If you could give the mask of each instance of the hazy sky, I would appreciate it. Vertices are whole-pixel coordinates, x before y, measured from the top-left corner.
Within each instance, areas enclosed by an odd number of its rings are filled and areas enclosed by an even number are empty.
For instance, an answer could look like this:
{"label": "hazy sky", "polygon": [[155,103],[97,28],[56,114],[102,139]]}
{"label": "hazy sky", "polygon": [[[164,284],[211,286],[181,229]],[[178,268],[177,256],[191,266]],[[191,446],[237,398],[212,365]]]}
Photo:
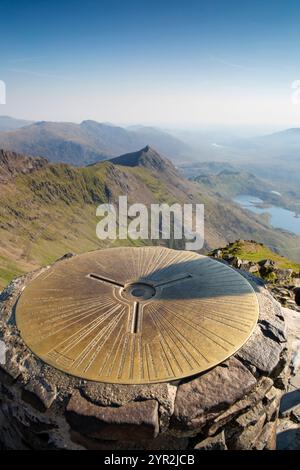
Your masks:
{"label": "hazy sky", "polygon": [[5,80],[7,88],[7,105],[0,105],[0,113],[31,119],[80,121],[86,118],[121,123],[144,123],[180,126],[196,126],[206,124],[300,126],[300,102],[295,95],[292,103],[292,83],[300,78],[300,2],[288,0],[233,1],[153,0],[100,0],[32,1],[0,0],[0,80]]}

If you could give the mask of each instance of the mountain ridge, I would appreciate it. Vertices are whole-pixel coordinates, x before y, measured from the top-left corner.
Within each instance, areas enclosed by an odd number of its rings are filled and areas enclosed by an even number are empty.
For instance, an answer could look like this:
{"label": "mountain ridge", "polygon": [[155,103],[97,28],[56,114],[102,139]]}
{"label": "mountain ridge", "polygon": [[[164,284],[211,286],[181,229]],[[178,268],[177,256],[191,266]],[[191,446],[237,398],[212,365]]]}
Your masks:
{"label": "mountain ridge", "polygon": [[[284,231],[273,229],[259,218],[251,215],[235,205],[214,194],[201,185],[188,181],[177,172],[173,164],[152,149],[147,149],[148,153],[156,152],[154,157],[159,160],[159,168],[155,167],[152,161],[137,161],[137,166],[126,166],[106,161],[83,167],[75,167],[67,164],[46,162],[29,172],[17,171],[4,184],[0,185],[0,235],[2,242],[0,248],[0,285],[4,285],[14,276],[51,262],[68,252],[80,253],[108,246],[118,246],[122,244],[150,244],[151,240],[104,241],[96,238],[96,226],[99,220],[96,216],[96,209],[99,204],[109,202],[117,205],[119,196],[127,195],[129,205],[138,202],[148,206],[159,203],[204,204],[205,210],[205,244],[202,253],[240,238],[252,237],[271,246],[275,245],[282,254],[288,254],[289,250],[299,249],[300,238]],[[13,154],[7,154],[10,159],[15,158]],[[178,248],[184,248],[179,240]],[[177,246],[170,240],[171,247]],[[28,157],[23,156],[25,162]]]}
{"label": "mountain ridge", "polygon": [[54,162],[67,163],[79,166],[85,166],[106,159],[115,157],[125,153],[132,152],[149,144],[157,148],[161,152],[175,159],[180,159],[189,152],[188,146],[175,137],[158,129],[151,128],[151,132],[145,131],[141,128],[134,130],[90,120],[86,120],[78,124],[70,122],[60,122],[40,121],[15,129],[0,133],[0,148],[34,156],[41,156]]}

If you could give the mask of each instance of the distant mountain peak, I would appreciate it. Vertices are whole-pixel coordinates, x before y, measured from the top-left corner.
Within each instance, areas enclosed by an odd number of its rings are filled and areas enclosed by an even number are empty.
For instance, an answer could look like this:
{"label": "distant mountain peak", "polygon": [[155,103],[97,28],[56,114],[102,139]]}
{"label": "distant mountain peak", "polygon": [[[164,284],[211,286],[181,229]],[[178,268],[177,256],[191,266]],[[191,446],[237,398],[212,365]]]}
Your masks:
{"label": "distant mountain peak", "polygon": [[127,153],[109,160],[113,164],[131,167],[137,167],[135,166],[144,167],[156,171],[165,171],[167,170],[176,171],[174,166],[166,157],[162,156],[154,149],[147,144],[144,148],[135,152]]}

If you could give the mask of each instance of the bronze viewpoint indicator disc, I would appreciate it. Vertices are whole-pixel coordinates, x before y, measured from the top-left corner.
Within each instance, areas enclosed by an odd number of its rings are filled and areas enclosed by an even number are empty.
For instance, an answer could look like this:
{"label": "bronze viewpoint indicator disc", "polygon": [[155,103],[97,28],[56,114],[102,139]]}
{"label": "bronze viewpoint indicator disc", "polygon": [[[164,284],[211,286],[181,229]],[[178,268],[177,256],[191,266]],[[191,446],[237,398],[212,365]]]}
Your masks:
{"label": "bronze viewpoint indicator disc", "polygon": [[93,381],[129,384],[151,383],[174,380],[202,372],[223,361],[238,350],[250,336],[258,318],[258,302],[252,287],[243,277],[231,268],[209,258],[192,252],[176,251],[161,247],[145,247],[141,248],[115,248],[90,252],[58,263],[34,279],[25,289],[19,300],[16,311],[18,327],[25,342],[32,351],[45,362],[67,373]]}

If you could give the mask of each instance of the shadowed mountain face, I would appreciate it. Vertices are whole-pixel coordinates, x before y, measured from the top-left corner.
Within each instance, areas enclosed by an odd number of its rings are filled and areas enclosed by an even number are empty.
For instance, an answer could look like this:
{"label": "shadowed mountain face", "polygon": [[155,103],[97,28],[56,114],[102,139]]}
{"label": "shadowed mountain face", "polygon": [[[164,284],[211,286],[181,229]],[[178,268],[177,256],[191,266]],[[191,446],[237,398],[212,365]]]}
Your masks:
{"label": "shadowed mountain face", "polygon": [[[300,246],[300,238],[287,232],[273,229],[257,215],[252,215],[236,205],[213,193],[199,183],[188,181],[177,172],[173,164],[147,145],[139,151],[123,155],[110,161],[106,161],[81,168],[77,168],[66,164],[54,164],[39,158],[32,158],[8,152],[1,152],[0,174],[5,174],[5,184],[0,184],[0,285],[4,285],[14,276],[44,264],[48,264],[69,251],[80,253],[108,246],[126,245],[152,244],[151,240],[121,241],[99,240],[96,236],[96,226],[99,220],[96,216],[96,209],[99,204],[109,202],[117,204],[119,195],[127,195],[129,204],[142,203],[148,207],[154,203],[202,203],[205,208],[205,241],[204,252],[224,245],[239,238],[251,238],[276,247],[283,254],[294,258]],[[172,247],[184,248],[184,241],[178,241],[178,246],[174,244],[174,240],[160,242]]]}
{"label": "shadowed mountain face", "polygon": [[124,154],[118,157],[108,160],[113,164],[125,166],[130,167],[143,167],[153,171],[162,172],[177,173],[177,172],[173,164],[166,157],[162,157],[159,153],[148,145],[140,150],[136,152]]}
{"label": "shadowed mountain face", "polygon": [[84,121],[80,124],[51,122],[37,122],[27,126],[7,132],[0,132],[0,148],[30,155],[44,157],[54,162],[62,162],[78,166],[82,166],[116,156],[126,152],[131,152],[149,143],[154,146],[160,151],[177,159],[184,160],[189,151],[188,147],[178,139],[164,132],[152,128],[150,133],[148,128],[128,129],[107,124],[100,123],[93,121]]}

